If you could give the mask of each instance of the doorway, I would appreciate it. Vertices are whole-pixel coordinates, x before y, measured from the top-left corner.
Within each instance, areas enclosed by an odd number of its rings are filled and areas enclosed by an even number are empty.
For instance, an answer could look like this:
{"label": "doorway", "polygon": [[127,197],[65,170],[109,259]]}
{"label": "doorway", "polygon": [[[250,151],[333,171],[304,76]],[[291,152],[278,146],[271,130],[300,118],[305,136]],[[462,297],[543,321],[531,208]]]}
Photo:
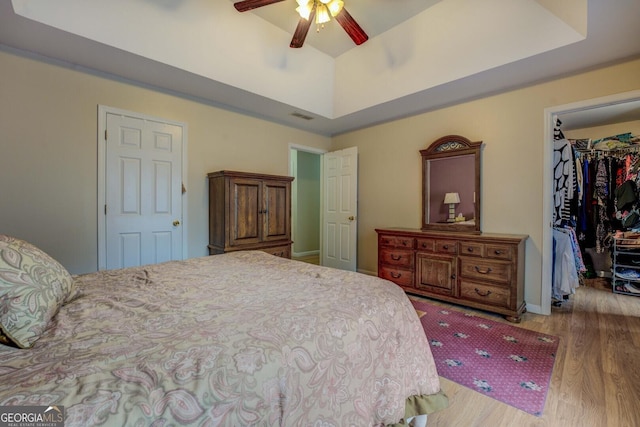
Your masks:
{"label": "doorway", "polygon": [[292,184],[292,238],[293,242],[292,249],[292,258],[298,260],[320,265],[321,207],[321,175],[322,156],[326,151],[303,146],[291,145],[289,152],[290,175],[295,178]]}
{"label": "doorway", "polygon": [[[540,314],[551,315],[552,291],[551,287],[553,270],[553,247],[552,224],[553,200],[553,148],[555,119],[564,115],[581,116],[590,118],[593,127],[604,123],[596,123],[596,112],[601,112],[612,109],[618,109],[622,106],[640,102],[640,90],[636,90],[619,94],[598,98],[547,108],[544,112],[545,126],[543,178],[543,224],[542,277],[543,283],[541,295],[541,304],[539,308]],[[530,311],[537,312],[535,309]]]}

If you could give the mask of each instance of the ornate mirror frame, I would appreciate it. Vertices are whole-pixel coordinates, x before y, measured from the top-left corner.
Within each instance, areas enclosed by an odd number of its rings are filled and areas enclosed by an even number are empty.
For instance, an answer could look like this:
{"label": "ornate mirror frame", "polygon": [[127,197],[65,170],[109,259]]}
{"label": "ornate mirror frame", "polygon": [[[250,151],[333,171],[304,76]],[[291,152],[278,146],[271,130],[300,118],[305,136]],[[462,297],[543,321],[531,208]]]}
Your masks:
{"label": "ornate mirror frame", "polygon": [[[481,153],[482,141],[473,142],[466,138],[458,135],[448,135],[434,141],[427,149],[421,150],[423,171],[422,176],[422,224],[421,229],[425,231],[430,230],[463,232],[481,234],[481,212]],[[451,196],[460,203],[445,205],[445,194]]]}

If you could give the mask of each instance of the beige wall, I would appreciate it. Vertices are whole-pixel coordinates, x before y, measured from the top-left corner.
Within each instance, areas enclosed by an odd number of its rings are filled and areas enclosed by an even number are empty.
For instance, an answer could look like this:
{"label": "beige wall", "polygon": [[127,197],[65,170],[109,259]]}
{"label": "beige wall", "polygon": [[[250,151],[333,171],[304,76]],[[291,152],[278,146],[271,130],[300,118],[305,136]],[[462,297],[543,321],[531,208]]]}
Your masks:
{"label": "beige wall", "polygon": [[10,234],[30,241],[43,248],[73,273],[94,272],[97,268],[97,110],[98,104],[186,123],[188,127],[188,171],[187,182],[188,214],[186,221],[188,232],[188,257],[205,256],[208,242],[208,206],[205,173],[221,169],[240,170],[287,175],[289,143],[326,149],[330,147],[331,139],[143,88],[0,51],[0,218],[0,233]]}
{"label": "beige wall", "polygon": [[358,268],[362,271],[377,271],[377,245],[375,228],[393,226],[419,228],[421,211],[421,166],[419,150],[425,148],[437,138],[450,134],[459,134],[474,141],[482,140],[485,144],[482,154],[481,226],[483,231],[525,234],[530,236],[526,244],[525,298],[528,304],[541,306],[543,225],[544,108],[551,107],[633,90],[640,89],[640,59],[627,63],[504,93],[334,137],[333,150],[358,145],[359,157],[359,191]]}

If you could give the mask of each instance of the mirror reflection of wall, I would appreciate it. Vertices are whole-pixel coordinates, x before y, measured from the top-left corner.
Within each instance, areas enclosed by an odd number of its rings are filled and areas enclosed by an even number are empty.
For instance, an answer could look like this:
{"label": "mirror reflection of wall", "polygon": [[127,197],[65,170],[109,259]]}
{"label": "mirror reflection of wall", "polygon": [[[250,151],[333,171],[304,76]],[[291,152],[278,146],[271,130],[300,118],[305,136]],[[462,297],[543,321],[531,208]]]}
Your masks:
{"label": "mirror reflection of wall", "polygon": [[475,156],[471,154],[446,158],[429,160],[429,174],[428,179],[430,184],[429,199],[429,223],[448,223],[449,211],[449,205],[445,203],[445,194],[450,193],[458,193],[461,202],[455,205],[455,216],[461,215],[467,220],[474,219],[475,205]]}

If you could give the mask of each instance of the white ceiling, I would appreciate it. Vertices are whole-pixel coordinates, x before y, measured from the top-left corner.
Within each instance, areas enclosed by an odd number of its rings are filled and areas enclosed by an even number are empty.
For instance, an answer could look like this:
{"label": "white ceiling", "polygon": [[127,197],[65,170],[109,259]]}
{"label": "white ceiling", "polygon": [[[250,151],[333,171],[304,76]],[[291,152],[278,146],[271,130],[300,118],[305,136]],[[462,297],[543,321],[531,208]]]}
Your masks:
{"label": "white ceiling", "polygon": [[562,130],[572,130],[634,121],[640,119],[640,100],[633,100],[624,102],[603,105],[592,108],[586,108],[579,111],[564,113],[558,116],[562,123]]}
{"label": "white ceiling", "polygon": [[[371,38],[357,48],[334,21],[317,33],[313,26],[302,49],[287,48],[297,21],[294,0],[289,0],[244,13],[236,12],[230,0],[55,0],[0,0],[0,49],[30,55],[102,75],[123,80],[324,135],[334,135],[503,91],[640,56],[640,0],[482,0],[345,0],[345,7]],[[308,121],[291,115],[296,112],[314,118]],[[586,20],[580,13],[587,6]]]}

